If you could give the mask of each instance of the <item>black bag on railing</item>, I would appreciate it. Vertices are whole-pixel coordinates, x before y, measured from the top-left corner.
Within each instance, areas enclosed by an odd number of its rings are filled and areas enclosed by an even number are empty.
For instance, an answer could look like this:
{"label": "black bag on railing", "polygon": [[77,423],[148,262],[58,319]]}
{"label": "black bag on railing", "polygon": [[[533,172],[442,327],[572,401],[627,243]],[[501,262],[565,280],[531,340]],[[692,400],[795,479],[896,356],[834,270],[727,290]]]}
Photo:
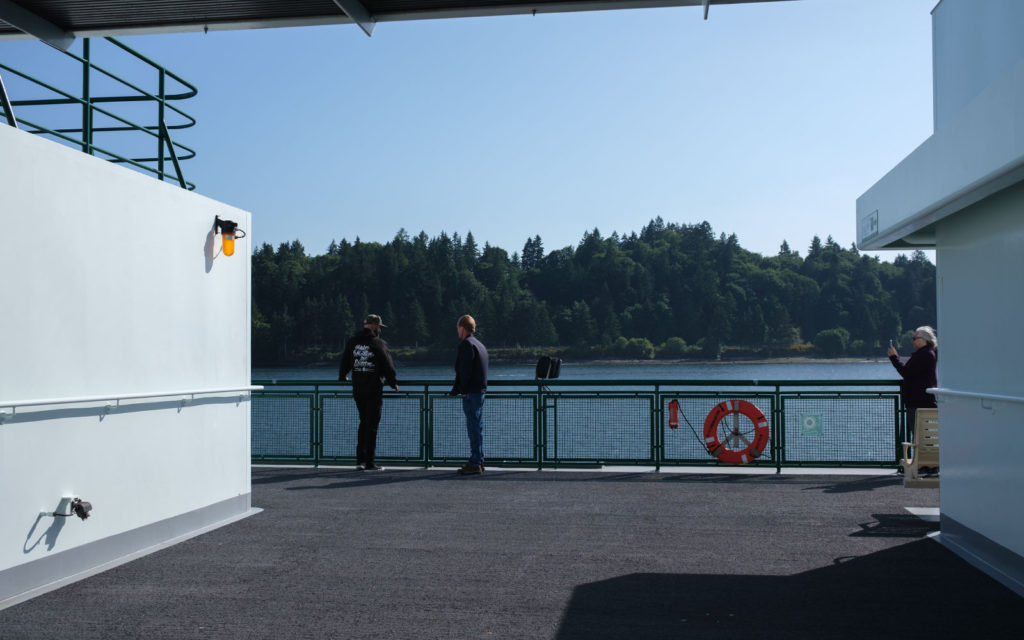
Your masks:
{"label": "black bag on railing", "polygon": [[559,378],[561,359],[548,356],[542,356],[538,361],[536,368],[536,378],[541,379],[550,379]]}

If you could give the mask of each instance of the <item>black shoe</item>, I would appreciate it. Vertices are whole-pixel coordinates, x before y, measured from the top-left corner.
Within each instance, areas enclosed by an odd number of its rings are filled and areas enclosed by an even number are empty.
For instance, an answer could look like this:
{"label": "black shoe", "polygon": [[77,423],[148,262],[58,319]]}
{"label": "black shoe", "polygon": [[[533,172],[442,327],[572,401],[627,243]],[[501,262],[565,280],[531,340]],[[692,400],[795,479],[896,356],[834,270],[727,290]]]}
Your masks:
{"label": "black shoe", "polygon": [[358,462],[355,468],[357,471],[361,471],[365,470],[365,464],[361,462]]}
{"label": "black shoe", "polygon": [[384,467],[378,465],[373,462],[365,463],[364,470],[367,471],[384,471]]}
{"label": "black shoe", "polygon": [[476,465],[466,464],[458,470],[458,474],[463,475],[477,475],[483,473],[483,465]]}

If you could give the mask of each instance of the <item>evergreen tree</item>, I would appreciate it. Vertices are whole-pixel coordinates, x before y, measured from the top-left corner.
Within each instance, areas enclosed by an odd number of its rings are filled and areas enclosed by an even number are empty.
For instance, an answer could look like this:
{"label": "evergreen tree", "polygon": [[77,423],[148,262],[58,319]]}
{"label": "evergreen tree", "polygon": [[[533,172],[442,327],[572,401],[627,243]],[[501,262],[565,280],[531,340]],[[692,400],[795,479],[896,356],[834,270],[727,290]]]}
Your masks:
{"label": "evergreen tree", "polygon": [[715,233],[707,221],[691,225],[667,222],[658,216],[638,233],[602,235],[597,228],[585,232],[579,244],[545,253],[539,234],[527,240],[520,256],[486,243],[480,250],[471,232],[429,238],[424,231],[412,237],[402,228],[389,243],[331,241],[324,256],[309,256],[299,242],[259,246],[252,255],[252,347],[255,366],[307,361],[334,355],[367,313],[381,313],[390,326],[387,336],[393,347],[429,347],[447,355],[451,345],[451,326],[459,314],[472,313],[485,329],[489,346],[564,346],[586,356],[632,353],[646,358],[659,343],[662,357],[718,357],[725,346],[779,353],[812,336],[819,355],[884,354],[884,345],[923,324],[935,324],[935,268],[922,252],[898,256],[891,264],[840,246],[829,236],[825,242],[814,236],[805,259],[784,240],[777,255],[766,257],[742,249],[735,234]]}

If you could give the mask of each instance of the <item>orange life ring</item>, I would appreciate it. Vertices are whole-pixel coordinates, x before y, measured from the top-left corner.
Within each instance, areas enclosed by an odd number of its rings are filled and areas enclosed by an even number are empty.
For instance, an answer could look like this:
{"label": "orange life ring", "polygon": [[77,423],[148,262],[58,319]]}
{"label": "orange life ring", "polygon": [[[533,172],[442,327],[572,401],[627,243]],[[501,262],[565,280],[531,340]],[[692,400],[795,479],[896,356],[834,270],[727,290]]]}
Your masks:
{"label": "orange life ring", "polygon": [[668,403],[669,413],[669,419],[668,426],[672,429],[677,429],[679,426],[679,404],[678,400],[674,399]]}
{"label": "orange life ring", "polygon": [[[761,456],[769,441],[770,433],[767,419],[761,411],[753,404],[744,400],[732,399],[715,406],[705,419],[703,431],[708,452],[722,462],[737,465],[745,464]],[[727,434],[723,441],[719,439],[718,430],[719,423],[729,414],[734,414],[732,431]],[[748,439],[740,429],[739,417],[741,413],[754,424],[754,434],[752,439]],[[739,448],[744,442],[746,446]]]}

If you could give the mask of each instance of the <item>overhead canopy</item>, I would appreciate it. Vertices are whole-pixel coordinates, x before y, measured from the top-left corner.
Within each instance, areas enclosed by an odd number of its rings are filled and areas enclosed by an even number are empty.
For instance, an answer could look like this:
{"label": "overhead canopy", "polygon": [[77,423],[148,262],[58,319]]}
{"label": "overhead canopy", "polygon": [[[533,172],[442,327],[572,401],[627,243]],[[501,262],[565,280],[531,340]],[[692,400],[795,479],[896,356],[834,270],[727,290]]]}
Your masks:
{"label": "overhead canopy", "polygon": [[682,6],[701,6],[706,20],[711,5],[737,4],[778,0],[537,0],[528,2],[513,0],[120,0],[0,0],[0,39],[36,38],[62,49],[68,48],[75,38],[134,34],[297,26],[356,23],[369,35],[377,22],[463,17]]}

